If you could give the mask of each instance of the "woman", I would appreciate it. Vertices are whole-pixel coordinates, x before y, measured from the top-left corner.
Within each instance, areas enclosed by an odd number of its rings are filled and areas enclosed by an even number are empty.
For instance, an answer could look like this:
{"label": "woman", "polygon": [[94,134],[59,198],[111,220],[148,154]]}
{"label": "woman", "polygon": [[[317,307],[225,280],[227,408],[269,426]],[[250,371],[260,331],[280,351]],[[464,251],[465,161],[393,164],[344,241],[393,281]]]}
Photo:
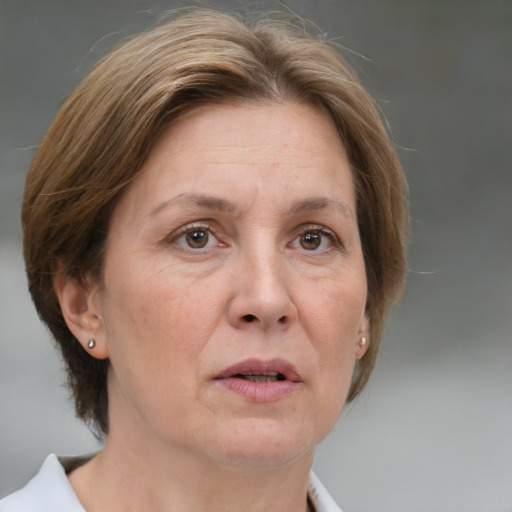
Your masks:
{"label": "woman", "polygon": [[344,405],[362,390],[374,365],[383,326],[390,305],[399,297],[405,274],[404,225],[404,178],[375,106],[344,60],[327,44],[289,23],[261,20],[251,25],[210,10],[195,10],[135,38],[105,57],[63,105],[38,151],[28,175],[23,207],[24,251],[30,290],[39,314],[55,336],[65,360],[78,415],[106,439],[104,449],[93,457],[64,460],[51,455],[28,486],[0,502],[1,511],[233,510],[326,511],[340,510],[310,471],[316,446],[331,430]]}

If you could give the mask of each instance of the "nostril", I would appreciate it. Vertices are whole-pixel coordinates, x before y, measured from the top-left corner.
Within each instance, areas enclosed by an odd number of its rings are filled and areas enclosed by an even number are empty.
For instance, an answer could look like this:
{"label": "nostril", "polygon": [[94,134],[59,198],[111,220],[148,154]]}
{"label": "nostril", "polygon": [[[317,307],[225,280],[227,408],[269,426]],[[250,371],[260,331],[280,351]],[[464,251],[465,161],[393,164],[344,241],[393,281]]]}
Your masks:
{"label": "nostril", "polygon": [[255,320],[256,320],[256,317],[254,315],[250,314],[243,316],[243,320],[248,323],[250,323]]}
{"label": "nostril", "polygon": [[282,316],[279,320],[279,323],[284,324],[287,322],[287,318],[286,316]]}

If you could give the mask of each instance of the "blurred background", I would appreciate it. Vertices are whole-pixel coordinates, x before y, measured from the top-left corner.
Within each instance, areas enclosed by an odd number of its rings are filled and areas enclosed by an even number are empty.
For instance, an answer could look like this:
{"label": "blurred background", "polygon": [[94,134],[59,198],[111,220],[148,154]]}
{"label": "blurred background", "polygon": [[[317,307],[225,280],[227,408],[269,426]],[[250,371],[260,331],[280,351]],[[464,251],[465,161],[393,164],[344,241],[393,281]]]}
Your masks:
{"label": "blurred background", "polygon": [[[332,38],[350,50],[349,57],[386,116],[409,182],[413,232],[410,250],[410,277],[402,305],[394,311],[385,334],[377,367],[363,395],[345,410],[335,430],[319,447],[314,469],[346,512],[487,511],[512,511],[512,2],[508,0],[333,0],[297,1],[211,1],[208,5],[223,9],[240,9],[251,12],[288,9],[313,21]],[[0,497],[12,492],[33,476],[48,453],[69,454],[86,453],[99,449],[93,435],[74,418],[60,359],[45,329],[40,325],[26,290],[19,221],[24,176],[36,149],[59,106],[100,57],[125,37],[156,24],[163,12],[191,2],[135,0],[2,0],[0,8]]]}

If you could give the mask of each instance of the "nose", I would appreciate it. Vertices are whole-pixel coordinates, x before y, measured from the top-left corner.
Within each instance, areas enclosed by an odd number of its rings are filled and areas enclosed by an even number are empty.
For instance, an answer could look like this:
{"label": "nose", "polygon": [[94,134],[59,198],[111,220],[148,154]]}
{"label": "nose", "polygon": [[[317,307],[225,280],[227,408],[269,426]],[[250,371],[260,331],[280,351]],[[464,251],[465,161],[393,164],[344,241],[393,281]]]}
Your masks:
{"label": "nose", "polygon": [[237,275],[233,277],[233,296],[228,308],[228,319],[231,325],[239,329],[259,328],[266,331],[273,330],[286,330],[296,321],[298,313],[290,292],[290,282],[289,269],[286,269],[278,254],[272,253],[263,255],[254,255],[248,258],[242,258],[237,267]]}

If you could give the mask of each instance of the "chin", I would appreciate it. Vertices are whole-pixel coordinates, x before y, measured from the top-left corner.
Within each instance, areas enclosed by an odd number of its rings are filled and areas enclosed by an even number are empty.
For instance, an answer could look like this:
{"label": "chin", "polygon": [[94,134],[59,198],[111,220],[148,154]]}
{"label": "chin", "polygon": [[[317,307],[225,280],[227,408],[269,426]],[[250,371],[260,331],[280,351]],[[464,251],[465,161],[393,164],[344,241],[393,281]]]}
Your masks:
{"label": "chin", "polygon": [[253,420],[244,425],[239,425],[238,429],[231,430],[220,447],[221,457],[226,465],[238,467],[274,469],[287,466],[304,457],[312,458],[316,444],[312,432],[308,432],[304,429],[296,430],[270,424],[268,420]]}

